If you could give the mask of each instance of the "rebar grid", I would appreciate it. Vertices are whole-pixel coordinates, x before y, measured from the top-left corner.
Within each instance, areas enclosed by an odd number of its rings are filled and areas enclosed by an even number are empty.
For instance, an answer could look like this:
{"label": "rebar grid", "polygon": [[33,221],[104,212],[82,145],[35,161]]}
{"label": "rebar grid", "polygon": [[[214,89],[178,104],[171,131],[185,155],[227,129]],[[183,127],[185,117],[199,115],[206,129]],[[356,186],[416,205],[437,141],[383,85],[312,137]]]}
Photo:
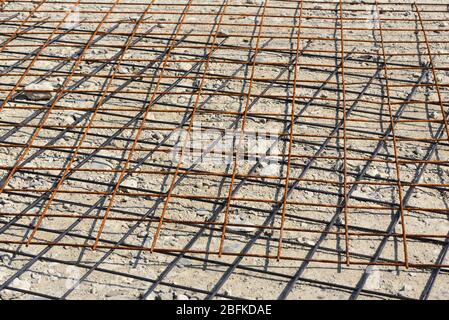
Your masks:
{"label": "rebar grid", "polygon": [[[3,1],[0,13],[0,172],[0,299],[39,298],[60,299],[95,298],[164,299],[186,297],[201,299],[273,298],[286,299],[330,298],[347,299],[447,299],[449,231],[449,128],[448,124],[449,72],[449,2],[374,1],[361,4],[355,1],[261,0],[42,1]],[[262,150],[246,140],[264,133],[276,138],[264,140]],[[231,148],[220,149],[229,139]]]}

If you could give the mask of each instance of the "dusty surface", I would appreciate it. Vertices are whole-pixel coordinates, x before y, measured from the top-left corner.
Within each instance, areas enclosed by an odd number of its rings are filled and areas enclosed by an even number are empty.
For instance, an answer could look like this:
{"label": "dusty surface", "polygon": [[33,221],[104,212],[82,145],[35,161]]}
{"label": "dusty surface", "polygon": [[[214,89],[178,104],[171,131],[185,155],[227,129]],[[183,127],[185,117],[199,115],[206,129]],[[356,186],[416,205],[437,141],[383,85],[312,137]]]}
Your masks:
{"label": "dusty surface", "polygon": [[[133,37],[128,37],[148,6],[120,0],[109,16],[113,1],[80,3],[81,24],[56,41],[50,41],[59,34],[51,34],[66,13],[67,3],[46,1],[25,26],[49,19],[43,24],[27,31],[0,50],[0,96],[3,102],[0,114],[0,163],[3,179],[0,194],[0,299],[56,298],[89,299],[205,299],[212,290],[217,298],[277,299],[305,260],[310,260],[286,299],[349,299],[364,274],[369,274],[358,299],[420,298],[433,278],[429,299],[449,299],[449,273],[446,246],[448,230],[449,143],[442,111],[448,111],[449,10],[442,0],[436,6],[426,0],[417,6],[425,27],[423,31],[416,9],[407,1],[384,1],[379,4],[344,1],[341,23],[339,2],[303,2],[287,1],[255,1],[199,1],[158,1],[150,8]],[[258,166],[255,158],[232,161],[227,157],[208,156],[197,162],[198,153],[185,149],[181,164],[179,154],[183,141],[176,128],[202,127],[202,135],[188,148],[205,148],[221,135],[219,129],[243,128],[247,132],[270,133],[276,139],[270,165]],[[37,4],[26,1],[6,2],[0,20],[21,13],[10,22],[1,24],[2,41],[6,41]],[[287,172],[290,186],[301,178],[287,200],[285,212],[275,206],[284,202]],[[392,236],[387,238],[374,265],[368,267],[392,222]],[[8,68],[39,48],[49,38],[49,46],[14,68]],[[291,154],[288,158],[292,106],[296,116]],[[44,92],[27,92],[27,85],[38,82]],[[310,253],[329,223],[330,227],[315,253]],[[254,242],[240,262],[236,259],[253,238]],[[188,253],[167,270],[179,252],[187,249]],[[443,265],[435,278],[427,265]],[[333,72],[349,52],[353,51],[337,74]],[[303,51],[295,64],[298,37]],[[102,39],[90,44],[89,39],[99,26],[96,36]],[[212,44],[222,43],[208,59]],[[392,134],[389,130],[391,119],[398,119]],[[235,270],[221,282],[235,260]],[[231,182],[235,192],[227,205]],[[282,227],[281,260],[277,260]],[[54,58],[72,57],[70,64]],[[161,282],[148,293],[150,286],[161,277]],[[348,196],[348,207],[342,206],[345,192]],[[222,244],[223,222],[228,222]],[[389,59],[385,69],[381,63],[385,56]],[[269,226],[258,234],[256,226]],[[169,56],[161,53],[172,45]],[[63,33],[71,25],[59,25]],[[346,138],[342,127],[346,115]],[[340,22],[344,30],[342,48]],[[123,57],[119,51],[129,45]],[[368,161],[380,143],[372,162]]]}

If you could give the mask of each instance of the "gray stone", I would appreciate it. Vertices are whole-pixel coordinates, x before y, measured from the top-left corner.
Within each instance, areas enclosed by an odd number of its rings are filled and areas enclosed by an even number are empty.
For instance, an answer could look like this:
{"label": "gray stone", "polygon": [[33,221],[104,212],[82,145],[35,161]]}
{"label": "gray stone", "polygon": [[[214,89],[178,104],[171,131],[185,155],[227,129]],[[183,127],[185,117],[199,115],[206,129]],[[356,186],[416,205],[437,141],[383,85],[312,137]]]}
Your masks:
{"label": "gray stone", "polygon": [[343,163],[341,160],[337,160],[332,166],[331,169],[335,171],[338,171],[342,169]]}
{"label": "gray stone", "polygon": [[23,93],[26,98],[30,100],[36,101],[49,100],[51,99],[53,94],[54,88],[50,83],[43,82],[41,83],[33,83],[26,86],[25,87]]}
{"label": "gray stone", "polygon": [[179,259],[176,265],[179,268],[183,268],[187,265],[189,265],[189,263],[188,259],[182,258],[180,259]]}
{"label": "gray stone", "polygon": [[236,252],[240,249],[240,245],[237,243],[232,243],[234,244],[230,244],[224,245],[223,250],[225,252],[231,253]]}

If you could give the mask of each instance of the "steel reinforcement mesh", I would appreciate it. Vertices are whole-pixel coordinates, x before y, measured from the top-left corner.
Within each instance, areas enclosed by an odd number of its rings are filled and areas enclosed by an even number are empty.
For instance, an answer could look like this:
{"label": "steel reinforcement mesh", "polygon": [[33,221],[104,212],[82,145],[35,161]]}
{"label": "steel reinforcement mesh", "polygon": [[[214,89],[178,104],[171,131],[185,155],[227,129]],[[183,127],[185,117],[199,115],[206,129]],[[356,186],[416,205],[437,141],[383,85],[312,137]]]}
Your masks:
{"label": "steel reinforcement mesh", "polygon": [[128,299],[447,299],[449,276],[449,125],[449,1],[405,1],[213,0],[83,0],[59,1],[1,0],[0,27],[0,299],[81,299],[85,298]]}

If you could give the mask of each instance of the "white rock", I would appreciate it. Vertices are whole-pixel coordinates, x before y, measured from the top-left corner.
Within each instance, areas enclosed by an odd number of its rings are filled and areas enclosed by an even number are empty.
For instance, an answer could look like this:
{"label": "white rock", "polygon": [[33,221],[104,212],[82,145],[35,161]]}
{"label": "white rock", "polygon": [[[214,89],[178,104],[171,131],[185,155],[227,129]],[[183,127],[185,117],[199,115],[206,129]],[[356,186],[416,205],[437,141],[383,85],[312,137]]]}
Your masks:
{"label": "white rock", "polygon": [[94,160],[93,162],[92,160],[91,167],[93,169],[102,170],[106,170],[113,169],[113,166],[109,163],[105,161],[99,160]]}
{"label": "white rock", "polygon": [[204,209],[197,209],[196,212],[197,215],[203,217],[201,216],[205,216],[209,215],[209,211]]}
{"label": "white rock", "polygon": [[169,245],[175,247],[177,246],[178,242],[177,238],[175,237],[172,237],[168,238],[166,242],[168,242]]}
{"label": "white rock", "polygon": [[89,291],[89,293],[94,294],[92,295],[97,295],[98,293],[98,291],[96,285],[92,285]]}
{"label": "white rock", "polygon": [[297,241],[302,244],[306,244],[310,246],[313,246],[317,243],[305,237],[299,237],[298,236]]}
{"label": "white rock", "polygon": [[145,238],[148,234],[148,232],[146,231],[142,231],[137,234],[137,238],[141,238],[139,239]]}
{"label": "white rock", "polygon": [[138,188],[138,182],[137,180],[132,178],[129,178],[121,182],[120,186],[127,188]]}
{"label": "white rock", "polygon": [[43,82],[41,83],[33,83],[26,86],[25,85],[24,92],[23,92],[27,99],[31,100],[36,101],[48,100],[52,98],[52,92],[54,91],[54,87],[49,83]]}
{"label": "white rock", "polygon": [[92,52],[92,54],[97,55],[103,55],[107,53],[108,52],[104,49],[93,49]]}
{"label": "white rock", "polygon": [[156,297],[156,300],[173,300],[174,297],[173,292],[169,291],[167,292],[159,292]]}
{"label": "white rock", "polygon": [[158,296],[153,292],[152,292],[144,299],[149,301],[152,300],[157,300],[158,298]]}
{"label": "white rock", "polygon": [[404,297],[409,295],[412,290],[412,288],[408,285],[403,285],[400,289],[398,293],[400,296],[404,296]]}
{"label": "white rock", "polygon": [[199,188],[203,188],[204,184],[202,180],[197,180],[196,182],[195,180],[194,187]]}
{"label": "white rock", "polygon": [[381,177],[381,174],[377,168],[374,167],[369,170],[369,175],[373,176],[379,178],[377,177]]}
{"label": "white rock", "polygon": [[31,281],[25,280],[19,279],[21,278],[17,278],[12,282],[12,286],[19,289],[26,290],[30,290],[31,286]]}
{"label": "white rock", "polygon": [[184,96],[179,96],[177,100],[177,103],[180,104],[185,104],[188,100],[188,98]]}
{"label": "white rock", "polygon": [[0,255],[0,263],[6,265],[10,263],[12,256],[8,254],[3,254],[5,255]]}

